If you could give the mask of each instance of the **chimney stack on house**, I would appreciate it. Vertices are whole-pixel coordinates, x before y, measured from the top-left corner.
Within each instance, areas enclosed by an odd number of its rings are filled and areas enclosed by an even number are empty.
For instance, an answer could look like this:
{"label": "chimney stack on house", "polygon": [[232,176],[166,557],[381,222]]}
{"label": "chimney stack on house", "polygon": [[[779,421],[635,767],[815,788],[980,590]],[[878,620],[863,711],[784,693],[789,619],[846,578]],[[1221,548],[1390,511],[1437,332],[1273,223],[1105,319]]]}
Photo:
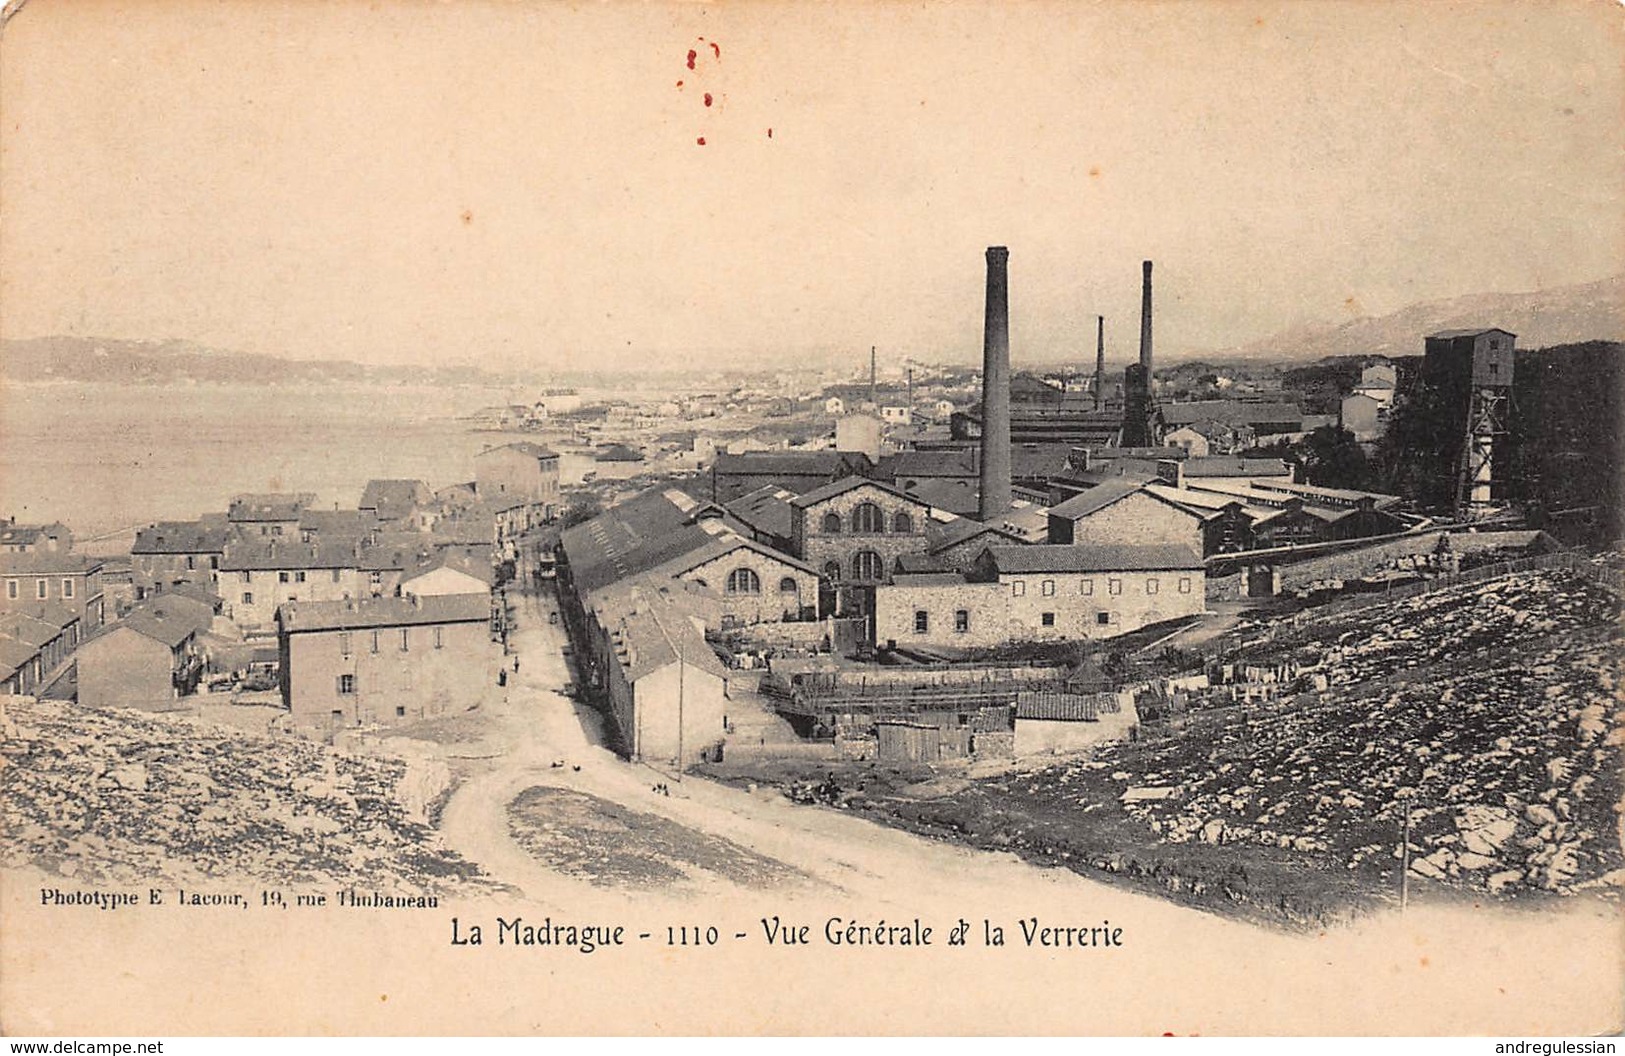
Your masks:
{"label": "chimney stack on house", "polygon": [[1007,247],[996,246],[986,249],[987,270],[984,339],[982,422],[980,446],[980,492],[978,519],[984,523],[998,523],[1011,508],[1010,377],[1007,264],[1009,253]]}

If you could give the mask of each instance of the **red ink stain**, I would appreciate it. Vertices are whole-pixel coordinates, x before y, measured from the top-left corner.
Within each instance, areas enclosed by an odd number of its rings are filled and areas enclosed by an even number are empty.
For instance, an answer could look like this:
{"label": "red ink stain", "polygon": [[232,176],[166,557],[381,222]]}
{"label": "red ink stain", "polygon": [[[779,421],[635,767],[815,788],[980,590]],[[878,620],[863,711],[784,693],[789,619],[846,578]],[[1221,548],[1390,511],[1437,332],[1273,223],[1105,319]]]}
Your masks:
{"label": "red ink stain", "polygon": [[711,93],[704,93],[704,105],[707,107],[712,107],[713,99]]}
{"label": "red ink stain", "polygon": [[697,145],[703,146],[706,145],[706,138],[702,136],[697,138]]}
{"label": "red ink stain", "polygon": [[773,129],[768,127],[767,132],[767,138],[771,139],[773,136]]}
{"label": "red ink stain", "polygon": [[710,45],[716,59],[720,60],[720,46],[713,42]]}
{"label": "red ink stain", "polygon": [[680,89],[684,86],[684,81],[679,79],[676,83],[676,87]]}
{"label": "red ink stain", "polygon": [[693,49],[689,49],[687,55],[687,68],[691,70],[695,70],[695,64],[697,56],[697,52]]}
{"label": "red ink stain", "polygon": [[460,215],[461,222],[466,226],[472,224],[473,215],[471,211],[465,209]]}
{"label": "red ink stain", "polygon": [[1089,171],[1089,175],[1092,177],[1098,177],[1101,173],[1099,166],[1092,166]]}

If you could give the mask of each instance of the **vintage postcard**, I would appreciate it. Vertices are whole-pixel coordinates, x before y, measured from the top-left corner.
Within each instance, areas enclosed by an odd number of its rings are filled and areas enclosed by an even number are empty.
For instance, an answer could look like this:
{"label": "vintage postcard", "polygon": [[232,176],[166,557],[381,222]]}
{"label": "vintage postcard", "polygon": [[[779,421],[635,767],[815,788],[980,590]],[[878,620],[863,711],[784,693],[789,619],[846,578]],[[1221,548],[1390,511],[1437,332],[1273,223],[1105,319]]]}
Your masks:
{"label": "vintage postcard", "polygon": [[0,43],[0,1027],[9,1035],[1586,1035],[1619,1031],[1625,984],[1622,705],[1625,30],[1618,5],[1598,2],[706,3],[12,0]]}

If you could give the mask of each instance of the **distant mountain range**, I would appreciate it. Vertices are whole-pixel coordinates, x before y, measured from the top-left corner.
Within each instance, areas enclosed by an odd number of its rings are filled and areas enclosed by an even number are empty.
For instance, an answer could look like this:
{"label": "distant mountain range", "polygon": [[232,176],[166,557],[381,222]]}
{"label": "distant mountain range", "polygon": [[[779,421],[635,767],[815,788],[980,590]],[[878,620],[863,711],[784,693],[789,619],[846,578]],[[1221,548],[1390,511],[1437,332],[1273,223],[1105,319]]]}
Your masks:
{"label": "distant mountain range", "polygon": [[498,374],[467,365],[382,367],[337,360],[294,360],[270,355],[216,350],[183,340],[151,341],[87,337],[55,336],[0,341],[0,374],[12,381],[64,381],[139,384],[210,383],[215,384],[313,384],[358,383],[504,386],[515,380],[512,374]]}
{"label": "distant mountain range", "polygon": [[[1247,344],[1179,357],[1179,361],[1303,364],[1340,356],[1420,356],[1425,335],[1439,330],[1496,326],[1518,334],[1518,346],[1526,349],[1598,340],[1625,340],[1625,274],[1596,282],[1527,293],[1485,293],[1415,304],[1388,315],[1356,319],[1345,323],[1299,326]],[[150,341],[106,338],[56,336],[0,341],[0,376],[15,381],[63,380],[131,384],[215,383],[238,384],[306,384],[361,383],[504,386],[538,381],[515,371],[496,372],[469,365],[383,367],[336,360],[298,360],[263,354],[223,351],[180,340]],[[762,370],[760,358],[752,366]]]}
{"label": "distant mountain range", "polygon": [[1625,274],[1595,282],[1534,292],[1477,294],[1415,304],[1388,315],[1356,319],[1342,324],[1296,327],[1248,344],[1191,357],[1214,361],[1261,360],[1300,363],[1340,356],[1421,356],[1424,336],[1440,330],[1485,327],[1498,327],[1516,334],[1518,347],[1532,349],[1567,343],[1625,339]]}

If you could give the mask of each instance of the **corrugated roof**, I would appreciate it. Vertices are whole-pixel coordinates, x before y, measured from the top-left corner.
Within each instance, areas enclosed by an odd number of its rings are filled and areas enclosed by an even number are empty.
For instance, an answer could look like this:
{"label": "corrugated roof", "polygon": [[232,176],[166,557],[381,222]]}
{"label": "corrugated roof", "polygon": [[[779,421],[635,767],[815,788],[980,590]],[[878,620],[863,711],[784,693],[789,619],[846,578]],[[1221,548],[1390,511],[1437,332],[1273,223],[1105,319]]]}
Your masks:
{"label": "corrugated roof", "polygon": [[1291,470],[1283,460],[1275,458],[1248,458],[1241,456],[1216,455],[1191,458],[1182,461],[1182,472],[1185,477],[1241,476],[1252,477],[1291,477]]}
{"label": "corrugated roof", "polygon": [[490,598],[477,594],[454,594],[413,598],[382,597],[326,602],[287,602],[279,608],[279,624],[284,633],[295,633],[402,626],[483,622],[491,618]]}
{"label": "corrugated roof", "polygon": [[[565,530],[560,538],[576,589],[585,594],[660,565],[712,541],[714,537],[701,526],[689,522],[689,514],[665,493],[678,490],[661,485],[643,492],[584,523]],[[695,504],[685,493],[676,492],[689,500],[690,510]]]}
{"label": "corrugated roof", "polygon": [[791,502],[795,494],[775,485],[767,485],[739,497],[724,505],[727,511],[752,530],[783,539],[789,539],[793,531],[793,510]]}
{"label": "corrugated roof", "polygon": [[998,572],[1005,574],[1044,572],[1100,572],[1123,571],[1190,570],[1203,568],[1201,558],[1189,548],[1170,544],[1109,546],[1043,544],[1012,547],[990,547],[988,551]]}

